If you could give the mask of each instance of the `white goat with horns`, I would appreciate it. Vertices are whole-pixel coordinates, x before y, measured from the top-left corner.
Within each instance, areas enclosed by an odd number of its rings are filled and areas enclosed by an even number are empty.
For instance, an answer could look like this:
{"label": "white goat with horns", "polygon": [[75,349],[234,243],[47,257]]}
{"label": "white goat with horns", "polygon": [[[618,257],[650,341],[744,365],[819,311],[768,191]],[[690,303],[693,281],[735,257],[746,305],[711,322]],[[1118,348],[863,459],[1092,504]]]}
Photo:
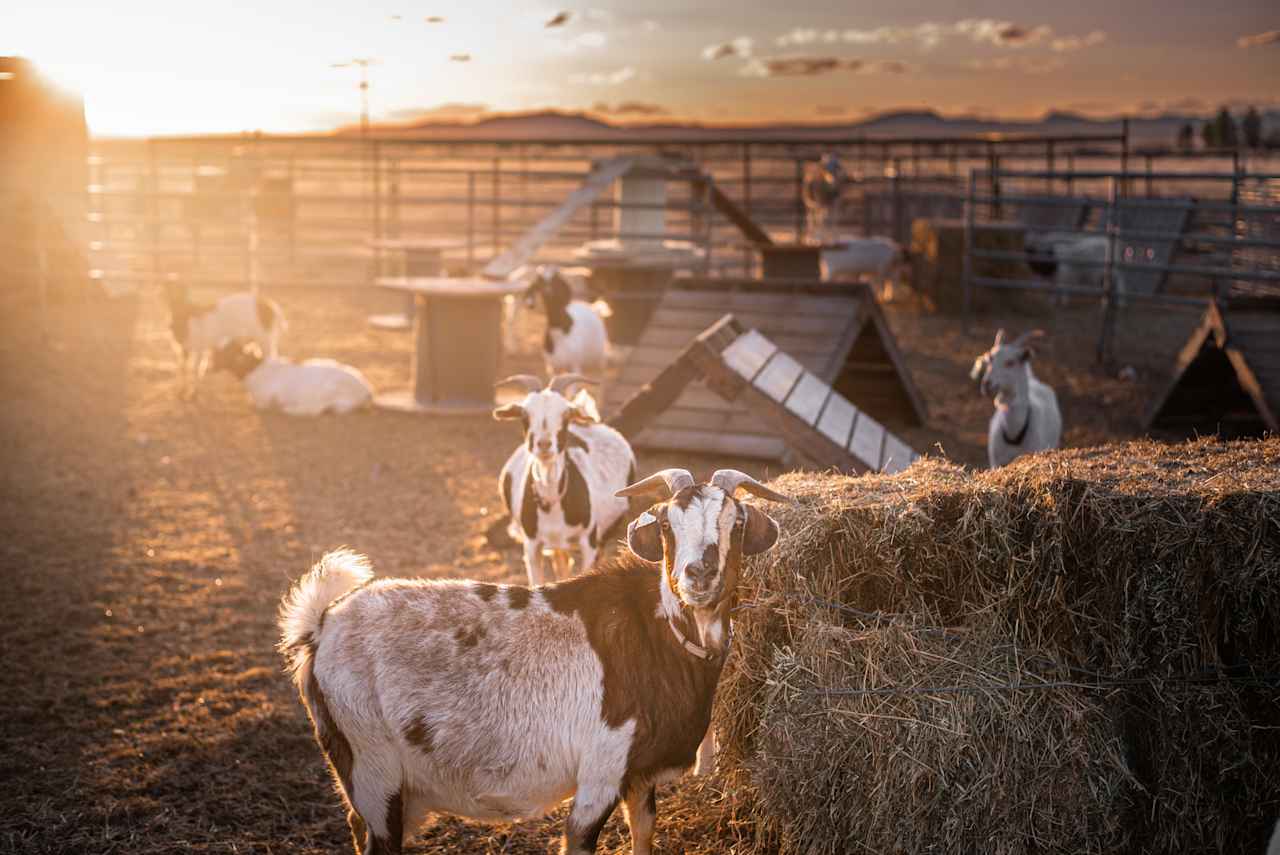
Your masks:
{"label": "white goat with horns", "polygon": [[[524,439],[502,467],[499,483],[503,501],[511,519],[508,531],[524,548],[524,563],[531,586],[569,576],[571,550],[578,554],[578,572],[591,568],[607,532],[628,511],[629,503],[614,494],[635,478],[635,456],[627,440],[613,428],[600,422],[595,400],[582,388],[571,400],[568,396],[575,387],[591,381],[577,374],[556,375],[544,389],[541,379],[530,375],[515,375],[497,384],[523,388],[528,394],[520,401],[497,408],[492,414],[498,419],[520,419],[524,426]],[[547,579],[546,556],[551,551],[551,578]]]}
{"label": "white goat with horns", "polygon": [[582,577],[534,588],[459,580],[375,579],[367,559],[345,549],[327,554],[293,586],[280,605],[281,648],[345,803],[357,854],[401,853],[404,841],[432,813],[446,813],[492,823],[539,817],[572,797],[561,852],[566,855],[594,854],[600,832],[621,800],[630,829],[633,855],[650,855],[656,816],[655,788],[687,771],[708,731],[714,694],[730,643],[730,619],[743,558],[770,550],[780,534],[775,520],[737,497],[740,490],[774,502],[790,500],[740,472],[722,469],[701,485],[684,469],[667,469],[617,492],[619,496],[654,496],[656,502],[627,528],[628,551]]}
{"label": "white goat with horns", "polygon": [[1036,378],[1030,366],[1035,344],[1045,336],[1042,330],[1029,331],[1010,343],[1004,343],[1004,332],[1002,328],[997,332],[993,347],[976,359],[970,374],[971,379],[978,381],[984,395],[994,395],[995,412],[989,424],[988,449],[990,468],[998,468],[1025,454],[1058,447],[1061,439],[1062,419],[1054,390]]}

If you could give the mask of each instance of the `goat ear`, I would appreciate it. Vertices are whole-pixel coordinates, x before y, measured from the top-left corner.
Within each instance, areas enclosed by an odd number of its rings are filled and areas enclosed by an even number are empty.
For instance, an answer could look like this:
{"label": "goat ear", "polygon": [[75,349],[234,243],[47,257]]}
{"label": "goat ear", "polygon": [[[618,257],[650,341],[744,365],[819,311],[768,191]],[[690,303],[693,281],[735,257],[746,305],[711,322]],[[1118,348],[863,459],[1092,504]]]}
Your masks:
{"label": "goat ear", "polygon": [[522,406],[516,403],[511,403],[495,409],[492,414],[494,419],[499,420],[507,420],[523,418],[525,416],[525,412]]}
{"label": "goat ear", "polygon": [[746,512],[746,520],[743,538],[743,554],[748,556],[758,554],[768,550],[775,544],[779,536],[780,530],[775,520],[753,505],[744,505]]}
{"label": "goat ear", "polygon": [[653,563],[661,562],[663,555],[663,545],[659,516],[650,510],[643,513],[628,525],[627,534],[627,543],[632,552],[646,561]]}
{"label": "goat ear", "polygon": [[570,407],[568,411],[571,422],[579,424],[590,425],[598,423],[598,419],[591,414],[580,407]]}

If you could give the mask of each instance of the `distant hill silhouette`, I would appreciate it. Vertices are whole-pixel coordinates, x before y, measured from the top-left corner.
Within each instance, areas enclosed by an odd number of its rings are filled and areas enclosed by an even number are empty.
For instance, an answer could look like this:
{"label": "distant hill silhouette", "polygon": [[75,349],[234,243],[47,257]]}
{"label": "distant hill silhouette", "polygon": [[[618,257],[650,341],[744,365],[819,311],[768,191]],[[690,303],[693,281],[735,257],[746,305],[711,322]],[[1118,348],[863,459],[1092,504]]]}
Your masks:
{"label": "distant hill silhouette", "polygon": [[[487,138],[504,140],[560,138],[566,139],[665,138],[694,141],[710,138],[748,139],[766,136],[802,140],[816,140],[864,136],[868,139],[894,137],[932,138],[986,134],[1031,135],[1062,135],[1119,133],[1121,117],[1094,118],[1068,111],[1054,111],[1034,120],[1004,119],[973,116],[944,116],[930,109],[891,111],[853,122],[795,123],[706,124],[668,120],[657,122],[612,122],[592,114],[552,110],[488,115],[472,119],[444,118],[427,114],[422,120],[374,125],[373,132],[382,137],[437,139]],[[1209,117],[1175,113],[1130,118],[1131,140],[1138,145],[1172,143],[1180,127],[1188,122],[1197,128]],[[1280,111],[1264,112],[1264,123],[1270,127],[1280,126]],[[357,133],[359,129],[345,126],[335,132],[344,135]]]}

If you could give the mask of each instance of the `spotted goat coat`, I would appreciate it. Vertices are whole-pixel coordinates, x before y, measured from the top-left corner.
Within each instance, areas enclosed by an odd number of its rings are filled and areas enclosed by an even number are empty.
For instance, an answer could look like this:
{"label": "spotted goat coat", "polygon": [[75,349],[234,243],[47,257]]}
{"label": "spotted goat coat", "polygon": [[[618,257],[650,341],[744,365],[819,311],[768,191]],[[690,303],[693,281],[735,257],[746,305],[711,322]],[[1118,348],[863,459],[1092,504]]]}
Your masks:
{"label": "spotted goat coat", "polygon": [[[661,567],[628,553],[572,580],[535,588],[452,580],[373,579],[367,559],[346,550],[328,554],[293,588],[281,608],[282,646],[320,743],[346,801],[357,853],[395,853],[430,812],[495,822],[538,817],[572,796],[562,853],[594,853],[599,833],[619,801],[624,804],[636,855],[649,854],[656,810],[655,787],[687,771],[708,728],[714,692],[729,642],[729,616],[742,554],[766,550],[777,539],[777,525],[761,512],[703,484],[642,515],[628,531],[632,547],[661,559]],[[682,565],[715,559],[696,581],[685,580]],[[692,655],[677,636],[701,641],[705,658]]]}

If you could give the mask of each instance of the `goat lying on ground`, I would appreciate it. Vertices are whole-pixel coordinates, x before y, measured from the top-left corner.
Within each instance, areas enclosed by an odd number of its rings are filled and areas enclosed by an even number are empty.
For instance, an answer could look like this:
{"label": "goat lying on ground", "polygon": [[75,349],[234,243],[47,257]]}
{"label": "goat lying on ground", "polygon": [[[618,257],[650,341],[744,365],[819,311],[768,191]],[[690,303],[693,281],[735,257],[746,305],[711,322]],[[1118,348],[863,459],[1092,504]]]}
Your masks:
{"label": "goat lying on ground", "polygon": [[172,281],[165,287],[171,316],[172,341],[179,363],[179,395],[194,397],[199,382],[207,372],[213,352],[234,339],[254,340],[269,357],[276,357],[279,336],[286,328],[285,317],[275,302],[251,292],[241,292],[229,295],[212,304],[195,304],[190,302],[186,289]]}
{"label": "goat lying on ground", "polygon": [[[571,401],[565,396],[574,386],[588,381],[578,375],[556,375],[544,390],[538,377],[519,375],[503,380],[501,385],[517,385],[529,392],[522,401],[495,409],[494,418],[523,420],[525,435],[523,443],[514,450],[501,470],[499,481],[503,502],[512,520],[507,531],[523,545],[526,570],[531,586],[569,576],[569,550],[577,551],[579,572],[592,567],[607,531],[628,511],[628,502],[614,494],[635,478],[635,456],[627,440],[613,428],[600,423],[594,400],[583,388]],[[553,555],[550,580],[545,567],[547,550]]]}
{"label": "goat lying on ground", "polygon": [[236,338],[216,351],[213,361],[214,368],[228,371],[241,380],[257,408],[262,409],[278,408],[289,415],[316,416],[328,412],[344,414],[369,405],[373,396],[372,386],[356,368],[328,359],[312,359],[299,363],[278,357],[264,357],[256,342]]}
{"label": "goat lying on ground", "polygon": [[984,395],[995,395],[995,412],[989,424],[988,449],[990,468],[998,468],[1025,454],[1059,447],[1062,429],[1062,420],[1054,390],[1033,376],[1031,365],[1035,342],[1045,335],[1039,329],[1026,333],[1011,343],[1004,344],[1004,330],[998,330],[992,349],[977,358],[971,371],[971,379],[977,380]]}
{"label": "goat lying on ground", "polygon": [[868,276],[879,292],[878,297],[883,303],[892,300],[894,280],[899,278],[904,259],[901,247],[891,238],[877,236],[866,238],[842,238],[829,248],[821,250],[822,278],[831,281],[846,278],[857,280]]}
{"label": "goat lying on ground", "polygon": [[833,239],[838,217],[840,198],[849,179],[835,153],[827,153],[818,162],[805,164],[801,193],[806,212],[806,227],[810,240],[821,244]]}
{"label": "goat lying on ground", "polygon": [[565,276],[554,266],[544,265],[537,269],[534,280],[525,292],[525,302],[529,307],[535,305],[538,297],[542,298],[547,324],[543,339],[543,353],[546,370],[549,375],[560,373],[599,373],[605,368],[609,347],[607,331],[603,320],[613,313],[602,299],[591,303],[574,297],[573,290]]}
{"label": "goat lying on ground", "polygon": [[656,814],[655,787],[687,771],[709,724],[713,697],[730,641],[730,615],[743,557],[767,551],[778,538],[778,525],[767,514],[735,498],[739,488],[774,502],[788,500],[738,471],[721,470],[698,486],[686,470],[665,470],[619,492],[622,496],[656,494],[664,498],[630,524],[627,535],[630,550],[583,577],[535,588],[456,580],[374,579],[367,559],[345,549],[327,554],[285,595],[280,612],[283,653],[344,799],[357,853],[401,853],[402,843],[433,811],[494,822],[539,817],[573,796],[561,852],[573,855],[595,852],[599,833],[620,800],[624,805],[635,855],[650,854]]}

